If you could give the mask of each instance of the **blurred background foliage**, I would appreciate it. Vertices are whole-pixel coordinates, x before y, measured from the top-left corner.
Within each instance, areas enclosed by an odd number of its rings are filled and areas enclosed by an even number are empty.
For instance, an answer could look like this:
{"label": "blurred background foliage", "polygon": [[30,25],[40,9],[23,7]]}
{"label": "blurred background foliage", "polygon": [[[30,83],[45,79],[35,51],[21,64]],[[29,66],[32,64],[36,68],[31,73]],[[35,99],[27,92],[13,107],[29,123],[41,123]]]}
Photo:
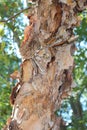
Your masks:
{"label": "blurred background foliage", "polygon": [[[14,85],[16,81],[11,81],[13,80],[9,77],[11,73],[18,69],[19,69],[21,63],[21,59],[18,48],[21,43],[23,39],[23,32],[25,25],[26,27],[27,21],[26,17],[23,12],[16,17],[11,19],[12,20],[7,20],[12,16],[13,16],[21,10],[22,10],[26,7],[27,7],[26,1],[20,0],[14,1],[16,0],[0,0],[0,130],[5,123],[7,119],[11,114],[11,106],[9,102],[9,99],[12,88]],[[63,101],[61,108],[61,109],[57,111],[57,114],[58,116],[62,116],[63,119],[66,123],[66,128],[61,127],[61,130],[87,130],[87,12],[86,10],[81,14],[79,14],[83,19],[81,24],[80,27],[78,27],[74,29],[74,33],[79,35],[79,38],[76,44],[77,48],[77,50],[74,55],[75,63],[76,65],[73,73],[74,79],[76,83],[76,87],[74,88],[73,89],[72,95],[67,99]]]}
{"label": "blurred background foliage", "polygon": [[18,46],[20,45],[23,38],[23,34],[24,26],[25,28],[27,21],[26,23],[26,17],[24,15],[23,13],[22,13],[16,17],[10,20],[7,20],[12,16],[13,16],[21,10],[25,9],[24,8],[24,4],[23,1],[19,0],[0,0],[0,130],[5,123],[7,119],[11,114],[11,106],[9,101],[10,95],[12,88],[15,84],[16,81],[12,81],[11,77],[10,79],[10,74],[14,72],[16,70],[18,70],[21,62],[21,59],[19,53]]}

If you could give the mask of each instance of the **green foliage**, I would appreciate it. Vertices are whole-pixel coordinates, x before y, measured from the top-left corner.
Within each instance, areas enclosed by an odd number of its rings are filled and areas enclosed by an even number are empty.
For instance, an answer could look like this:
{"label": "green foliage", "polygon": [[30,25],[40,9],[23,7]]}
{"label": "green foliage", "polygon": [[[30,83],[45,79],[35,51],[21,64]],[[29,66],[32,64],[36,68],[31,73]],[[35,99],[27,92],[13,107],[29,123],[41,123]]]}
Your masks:
{"label": "green foliage", "polygon": [[83,19],[81,23],[80,27],[78,27],[75,29],[75,33],[79,35],[79,41],[84,41],[82,40],[87,41],[87,10],[84,11],[84,12],[79,15],[83,18]]}
{"label": "green foliage", "polygon": [[[15,70],[19,69],[19,66],[21,61],[18,57],[18,55],[15,50],[15,47],[17,51],[17,49],[19,45],[20,45],[23,38],[23,34],[24,26],[25,26],[24,21],[23,22],[24,17],[23,13],[18,16],[6,22],[0,22],[0,130],[4,124],[5,124],[7,119],[11,114],[11,109],[10,100],[9,102],[10,95],[12,88],[13,85],[14,87],[15,81],[12,81],[11,77],[10,79],[10,74],[14,72]],[[23,4],[20,0],[14,1],[16,0],[0,0],[0,21],[4,21],[9,19],[9,18],[17,13],[21,10],[23,9]]]}
{"label": "green foliage", "polygon": [[11,115],[11,107],[9,101],[9,99],[11,91],[11,87],[13,86],[13,82],[11,80],[9,76],[15,69],[18,69],[17,62],[19,62],[18,58],[13,55],[6,54],[8,53],[6,52],[5,51],[5,44],[2,43],[0,49],[0,130],[1,128],[5,122],[9,115]]}

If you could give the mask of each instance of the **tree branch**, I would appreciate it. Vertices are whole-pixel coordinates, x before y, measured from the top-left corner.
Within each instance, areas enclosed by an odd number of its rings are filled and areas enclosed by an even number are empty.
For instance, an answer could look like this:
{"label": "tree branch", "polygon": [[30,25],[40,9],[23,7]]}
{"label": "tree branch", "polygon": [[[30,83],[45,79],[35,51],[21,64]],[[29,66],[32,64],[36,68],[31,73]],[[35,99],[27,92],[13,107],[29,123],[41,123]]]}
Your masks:
{"label": "tree branch", "polygon": [[29,9],[30,8],[32,7],[28,7],[20,11],[16,14],[10,17],[6,20],[0,20],[0,22],[7,22],[11,20],[23,12]]}

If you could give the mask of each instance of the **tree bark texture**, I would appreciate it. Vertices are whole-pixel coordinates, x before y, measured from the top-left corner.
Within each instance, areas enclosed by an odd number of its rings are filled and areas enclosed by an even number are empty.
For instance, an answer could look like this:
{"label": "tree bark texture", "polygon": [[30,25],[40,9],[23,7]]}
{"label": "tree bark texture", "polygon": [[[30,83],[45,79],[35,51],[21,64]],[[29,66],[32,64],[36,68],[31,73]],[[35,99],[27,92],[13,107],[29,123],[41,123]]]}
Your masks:
{"label": "tree bark texture", "polygon": [[72,73],[74,66],[74,61],[72,56],[75,49],[75,47],[74,43],[77,37],[73,35],[73,28],[79,25],[80,21],[78,15],[77,17],[77,13],[82,11],[86,7],[87,1],[85,0],[32,0],[34,3],[29,10],[28,14],[29,22],[29,26],[26,27],[24,33],[24,39],[21,45],[20,46],[20,52],[22,56],[22,61],[23,61],[20,67],[20,74],[19,72],[15,72],[10,76],[13,78],[17,78],[19,79],[19,83],[14,87],[12,92],[10,101],[13,106],[12,114],[6,126],[3,130],[60,130],[61,118],[56,117],[55,112],[60,106],[63,99],[67,97],[70,93],[73,86],[73,80]]}

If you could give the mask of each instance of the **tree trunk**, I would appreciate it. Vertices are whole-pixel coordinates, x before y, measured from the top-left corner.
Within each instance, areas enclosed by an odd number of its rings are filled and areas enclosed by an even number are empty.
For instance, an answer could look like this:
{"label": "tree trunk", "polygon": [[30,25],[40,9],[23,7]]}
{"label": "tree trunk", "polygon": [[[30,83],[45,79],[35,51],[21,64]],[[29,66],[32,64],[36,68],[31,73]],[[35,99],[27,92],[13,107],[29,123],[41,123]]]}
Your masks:
{"label": "tree trunk", "polygon": [[74,42],[76,39],[78,37],[73,35],[73,28],[78,25],[80,21],[78,20],[77,13],[83,10],[87,4],[86,0],[78,0],[80,1],[75,0],[32,0],[32,2],[34,1],[34,3],[29,10],[28,15],[28,17],[30,21],[30,25],[25,28],[24,35],[24,39],[20,47],[20,51],[22,56],[23,62],[21,65],[20,70],[20,75],[17,71],[16,73],[11,75],[12,78],[19,78],[19,83],[14,87],[11,95],[11,99],[10,99],[13,106],[13,109],[11,117],[7,123],[6,128],[5,126],[4,130],[55,130],[60,130],[61,119],[57,117],[56,118],[55,112],[60,106],[61,105],[61,101],[69,95],[71,91],[71,89],[73,85],[73,80],[72,73],[74,65],[73,57],[72,56],[75,49]]}

